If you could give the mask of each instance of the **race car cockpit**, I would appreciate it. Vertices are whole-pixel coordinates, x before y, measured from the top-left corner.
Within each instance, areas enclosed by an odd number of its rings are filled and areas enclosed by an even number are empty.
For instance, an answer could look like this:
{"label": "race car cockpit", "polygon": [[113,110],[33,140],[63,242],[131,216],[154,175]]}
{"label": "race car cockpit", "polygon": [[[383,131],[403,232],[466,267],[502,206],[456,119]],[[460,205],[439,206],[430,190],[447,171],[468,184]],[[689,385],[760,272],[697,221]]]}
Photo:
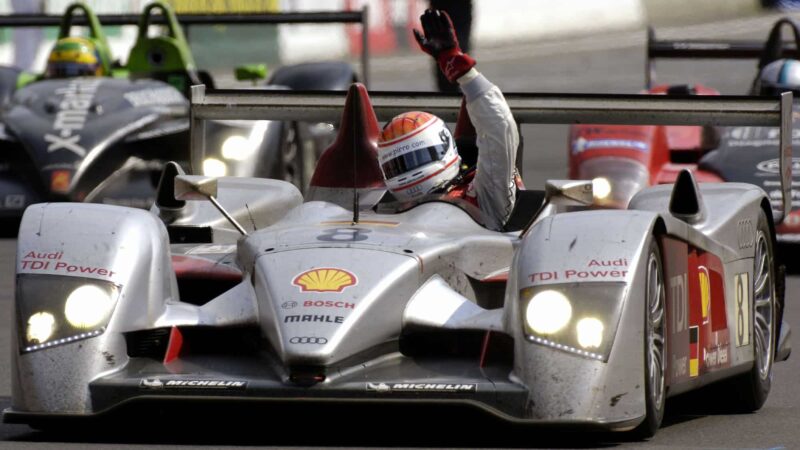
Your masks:
{"label": "race car cockpit", "polygon": [[[139,21],[137,39],[129,54],[126,67],[131,78],[140,78],[157,79],[168,83],[188,97],[191,85],[203,84],[214,86],[209,76],[201,77],[197,69],[187,41],[183,33],[182,29],[172,8],[161,0],[157,0],[145,7]],[[166,23],[165,27],[166,33],[152,37],[148,35],[153,16],[161,13]]]}
{"label": "race car cockpit", "polygon": [[[45,73],[24,78],[20,84],[24,84],[44,78],[68,78],[78,76],[110,76],[112,72],[111,56],[107,40],[97,16],[86,4],[79,2],[70,5],[66,10],[62,19],[56,41],[49,55]],[[88,35],[82,36],[72,36],[74,17],[84,15],[88,30]]]}
{"label": "race car cockpit", "polygon": [[[446,196],[444,190],[424,196],[412,202],[397,202],[387,189],[377,158],[377,144],[380,128],[366,89],[362,84],[355,83],[350,87],[342,113],[337,139],[320,155],[304,201],[322,200],[336,203],[344,207],[353,208],[356,204],[359,209],[373,209],[382,214],[404,212],[421,204],[435,201],[453,204],[467,213],[479,224],[484,225],[480,210],[474,205],[462,199]],[[505,227],[505,231],[519,231],[536,215],[544,201],[544,191],[528,190],[519,190],[515,207]],[[470,126],[464,124],[468,121],[463,106],[456,127],[456,140],[463,133],[469,134]],[[477,159],[477,153],[470,158]]]}

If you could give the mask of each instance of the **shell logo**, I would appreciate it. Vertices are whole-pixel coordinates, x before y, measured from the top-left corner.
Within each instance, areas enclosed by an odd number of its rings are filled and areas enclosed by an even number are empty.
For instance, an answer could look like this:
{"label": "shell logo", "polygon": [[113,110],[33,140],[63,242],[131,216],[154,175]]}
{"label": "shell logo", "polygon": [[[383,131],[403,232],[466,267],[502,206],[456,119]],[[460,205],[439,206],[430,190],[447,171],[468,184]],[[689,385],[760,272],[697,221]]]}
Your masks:
{"label": "shell logo", "polygon": [[301,292],[342,292],[344,289],[357,283],[357,279],[355,275],[343,269],[331,268],[319,268],[304,272],[295,277],[292,284],[299,287]]}

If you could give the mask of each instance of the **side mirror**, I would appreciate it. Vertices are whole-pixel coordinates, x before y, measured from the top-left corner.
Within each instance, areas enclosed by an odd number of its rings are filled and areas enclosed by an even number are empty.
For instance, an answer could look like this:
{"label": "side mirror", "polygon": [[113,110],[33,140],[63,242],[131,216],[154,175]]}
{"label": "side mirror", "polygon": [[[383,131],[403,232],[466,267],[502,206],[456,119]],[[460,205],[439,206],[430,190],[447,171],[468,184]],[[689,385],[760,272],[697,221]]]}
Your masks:
{"label": "side mirror", "polygon": [[587,206],[592,205],[594,201],[593,194],[593,183],[589,180],[547,180],[545,187],[545,201],[550,204],[561,206],[579,206],[583,205]]}
{"label": "side mirror", "polygon": [[545,199],[542,207],[534,217],[532,217],[525,227],[521,231],[520,237],[524,237],[533,226],[537,222],[543,218],[550,216],[567,209],[562,207],[577,206],[590,206],[594,204],[593,188],[593,184],[591,180],[547,180],[545,186]]}
{"label": "side mirror", "polygon": [[217,178],[192,175],[179,175],[175,177],[174,186],[175,200],[207,200],[211,197],[217,197],[218,185]]}
{"label": "side mirror", "polygon": [[247,236],[247,232],[223,207],[216,198],[218,191],[218,179],[213,177],[200,176],[194,175],[179,175],[175,177],[174,191],[176,200],[208,200],[243,236]]}
{"label": "side mirror", "polygon": [[250,64],[248,65],[239,66],[235,68],[235,78],[239,81],[252,81],[254,82],[265,79],[267,74],[267,68],[266,64]]}

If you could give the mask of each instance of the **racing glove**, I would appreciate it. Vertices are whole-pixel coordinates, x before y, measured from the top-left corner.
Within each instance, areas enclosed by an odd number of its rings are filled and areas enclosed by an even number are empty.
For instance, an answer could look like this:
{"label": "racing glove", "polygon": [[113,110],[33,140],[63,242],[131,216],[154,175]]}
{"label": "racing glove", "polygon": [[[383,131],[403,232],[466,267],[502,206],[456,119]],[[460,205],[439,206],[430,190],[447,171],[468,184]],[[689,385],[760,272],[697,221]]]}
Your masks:
{"label": "racing glove", "polygon": [[428,9],[420,18],[424,34],[416,29],[412,30],[421,49],[432,56],[436,60],[441,71],[449,81],[453,83],[468,72],[477,63],[474,59],[461,51],[452,21],[446,12],[437,10]]}

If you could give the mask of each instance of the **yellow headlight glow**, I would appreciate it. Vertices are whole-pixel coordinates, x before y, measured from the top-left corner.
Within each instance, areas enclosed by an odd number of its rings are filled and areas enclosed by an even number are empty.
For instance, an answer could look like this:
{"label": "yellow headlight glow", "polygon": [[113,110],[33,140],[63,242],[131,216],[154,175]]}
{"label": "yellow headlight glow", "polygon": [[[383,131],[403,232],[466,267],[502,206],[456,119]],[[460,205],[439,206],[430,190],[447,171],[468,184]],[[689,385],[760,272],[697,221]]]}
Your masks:
{"label": "yellow headlight glow", "polygon": [[227,173],[227,167],[225,163],[215,158],[206,158],[203,163],[203,174],[207,176],[218,177],[225,176]]}
{"label": "yellow headlight glow", "polygon": [[567,325],[572,315],[572,307],[567,297],[559,292],[552,290],[546,290],[538,293],[529,301],[526,310],[526,319],[529,326],[535,333],[542,334],[551,334],[557,332]]}
{"label": "yellow headlight glow", "polygon": [[108,292],[99,287],[92,285],[84,285],[74,290],[67,298],[65,306],[65,316],[70,325],[76,328],[87,330],[95,327],[107,318],[113,306],[113,301]]}
{"label": "yellow headlight glow", "polygon": [[55,318],[50,312],[37,312],[30,316],[27,322],[27,326],[26,337],[29,344],[41,344],[47,341],[53,334],[55,330]]}
{"label": "yellow headlight glow", "polygon": [[254,152],[255,148],[246,137],[238,135],[232,135],[225,139],[220,150],[224,159],[240,161],[249,157]]}
{"label": "yellow headlight glow", "polygon": [[604,327],[603,323],[598,319],[590,317],[588,318],[582,318],[577,324],[577,335],[578,343],[585,349],[598,348],[601,346],[603,337]]}
{"label": "yellow headlight glow", "polygon": [[604,177],[597,177],[592,180],[593,190],[593,194],[595,199],[602,200],[606,199],[611,193],[611,185],[608,179]]}

